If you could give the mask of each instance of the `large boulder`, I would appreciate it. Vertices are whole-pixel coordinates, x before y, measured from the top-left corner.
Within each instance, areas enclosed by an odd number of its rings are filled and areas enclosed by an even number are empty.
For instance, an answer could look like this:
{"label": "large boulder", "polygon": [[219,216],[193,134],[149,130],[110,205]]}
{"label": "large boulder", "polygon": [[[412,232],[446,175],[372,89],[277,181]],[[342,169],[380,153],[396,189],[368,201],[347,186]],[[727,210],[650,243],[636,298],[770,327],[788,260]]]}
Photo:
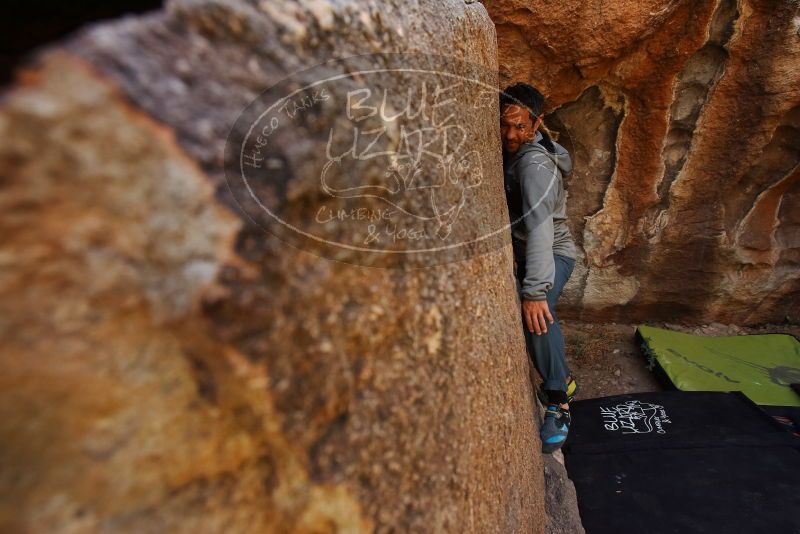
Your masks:
{"label": "large boulder", "polygon": [[497,27],[502,85],[522,80],[540,87],[549,99],[549,123],[576,158],[576,170],[569,182],[569,219],[581,249],[581,260],[566,290],[563,315],[591,320],[616,321],[667,320],[751,323],[800,319],[800,242],[797,237],[800,190],[800,49],[797,3],[766,0],[655,0],[611,3],[600,0],[569,0],[555,4],[523,0],[485,3]]}
{"label": "large boulder", "polygon": [[[11,532],[541,532],[544,524],[542,471],[531,387],[513,278],[502,182],[496,95],[469,86],[483,68],[483,86],[496,88],[495,30],[482,5],[456,0],[417,3],[319,0],[268,2],[178,0],[151,14],[100,25],[38,55],[4,96],[0,113],[0,337],[0,464],[0,530]],[[345,158],[336,161],[335,187],[320,189],[319,168],[326,163],[326,132],[355,119],[309,101],[304,119],[277,133],[254,195],[225,154],[226,138],[242,141],[237,119],[261,91],[289,77],[304,84],[321,72],[344,75],[345,83],[329,87],[332,104],[352,88],[389,88],[394,111],[405,80],[353,74],[350,63],[327,60],[375,52],[413,53],[405,67],[437,66],[428,76],[465,75],[465,83],[452,86],[454,118],[478,155],[465,164],[428,155],[416,169],[441,181],[443,196],[429,205],[413,194],[401,199],[363,197],[365,214],[391,203],[419,218],[434,205],[433,234],[422,239],[454,247],[430,253],[415,243],[366,251],[340,246],[366,225],[350,216],[323,227],[313,226],[324,199],[351,210],[355,200],[327,194],[376,185],[362,182],[373,175]],[[425,116],[407,116],[403,127],[423,129]],[[380,66],[396,60],[382,55],[366,62]],[[375,146],[390,149],[399,138],[389,136]]]}

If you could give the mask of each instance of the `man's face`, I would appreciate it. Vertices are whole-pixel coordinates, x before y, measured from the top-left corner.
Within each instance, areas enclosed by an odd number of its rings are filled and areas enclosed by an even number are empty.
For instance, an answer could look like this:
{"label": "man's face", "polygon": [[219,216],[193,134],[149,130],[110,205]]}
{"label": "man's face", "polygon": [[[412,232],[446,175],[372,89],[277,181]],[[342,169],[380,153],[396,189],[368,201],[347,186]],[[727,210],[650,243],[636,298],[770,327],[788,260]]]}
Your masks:
{"label": "man's face", "polygon": [[532,119],[528,109],[517,105],[505,105],[501,112],[501,137],[503,146],[507,153],[515,153],[523,143],[530,141],[534,138],[535,132],[541,122],[541,118],[537,119],[535,123]]}

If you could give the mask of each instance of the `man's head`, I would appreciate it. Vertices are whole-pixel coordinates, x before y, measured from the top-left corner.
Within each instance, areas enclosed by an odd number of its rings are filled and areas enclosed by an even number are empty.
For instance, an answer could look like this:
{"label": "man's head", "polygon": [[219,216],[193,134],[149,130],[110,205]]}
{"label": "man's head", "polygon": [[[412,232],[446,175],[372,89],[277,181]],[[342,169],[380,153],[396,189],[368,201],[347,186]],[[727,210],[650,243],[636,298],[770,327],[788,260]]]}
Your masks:
{"label": "man's head", "polygon": [[501,136],[504,149],[509,153],[515,153],[523,143],[530,141],[534,138],[536,131],[542,123],[542,114],[544,106],[544,97],[536,88],[524,83],[517,83],[505,89],[500,95],[500,116]]}

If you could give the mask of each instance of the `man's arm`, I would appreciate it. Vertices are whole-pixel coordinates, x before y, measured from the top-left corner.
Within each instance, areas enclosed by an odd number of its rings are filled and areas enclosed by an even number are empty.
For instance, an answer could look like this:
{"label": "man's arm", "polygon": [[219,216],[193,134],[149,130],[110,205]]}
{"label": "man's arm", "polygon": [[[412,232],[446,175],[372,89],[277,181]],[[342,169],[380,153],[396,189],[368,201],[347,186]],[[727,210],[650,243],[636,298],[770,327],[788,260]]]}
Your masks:
{"label": "man's arm", "polygon": [[557,185],[555,165],[548,157],[542,154],[525,155],[518,168],[520,182],[522,189],[522,199],[523,219],[527,236],[525,276],[522,285],[522,298],[531,301],[546,301],[546,292],[554,285],[555,271],[553,249],[554,227],[553,229],[554,190]]}
{"label": "man's arm", "polygon": [[542,154],[525,155],[518,168],[520,182],[522,190],[523,217],[527,235],[526,246],[526,270],[522,286],[522,312],[528,330],[539,335],[547,332],[547,323],[554,324],[546,298],[546,292],[554,285],[555,267],[552,253],[554,196],[553,189],[556,185],[555,164],[546,156]]}

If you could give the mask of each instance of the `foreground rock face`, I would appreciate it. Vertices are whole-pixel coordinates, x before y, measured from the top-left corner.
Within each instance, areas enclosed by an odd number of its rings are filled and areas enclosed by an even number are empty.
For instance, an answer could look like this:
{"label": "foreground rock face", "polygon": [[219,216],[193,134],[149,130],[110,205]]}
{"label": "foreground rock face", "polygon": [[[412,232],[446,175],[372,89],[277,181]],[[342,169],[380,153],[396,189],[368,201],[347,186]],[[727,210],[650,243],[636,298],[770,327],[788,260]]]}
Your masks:
{"label": "foreground rock face", "polygon": [[576,0],[556,4],[517,0],[485,3],[497,27],[502,86],[520,79],[538,86],[549,98],[548,122],[575,156],[576,170],[569,183],[570,222],[584,255],[566,290],[563,314],[588,320],[670,320],[751,323],[798,318],[800,307],[800,209],[800,48],[797,3],[750,0],[609,2]]}
{"label": "foreground rock face", "polygon": [[[101,26],[40,57],[5,96],[0,114],[0,236],[0,367],[0,496],[0,530],[12,532],[424,532],[541,532],[544,524],[542,468],[508,246],[422,269],[358,267],[349,255],[334,262],[286,245],[252,223],[237,206],[222,174],[224,139],[237,115],[260,90],[290,73],[332,57],[378,49],[384,52],[439,51],[495,70],[493,27],[482,6],[454,0],[419,5],[323,1],[288,2],[278,11],[268,3],[172,1],[164,12]],[[486,161],[480,212],[464,218],[454,235],[506,216],[501,182],[496,100],[462,117]],[[308,203],[302,168],[324,154],[324,143],[293,141],[285,158],[293,172],[279,206],[290,214]]]}

